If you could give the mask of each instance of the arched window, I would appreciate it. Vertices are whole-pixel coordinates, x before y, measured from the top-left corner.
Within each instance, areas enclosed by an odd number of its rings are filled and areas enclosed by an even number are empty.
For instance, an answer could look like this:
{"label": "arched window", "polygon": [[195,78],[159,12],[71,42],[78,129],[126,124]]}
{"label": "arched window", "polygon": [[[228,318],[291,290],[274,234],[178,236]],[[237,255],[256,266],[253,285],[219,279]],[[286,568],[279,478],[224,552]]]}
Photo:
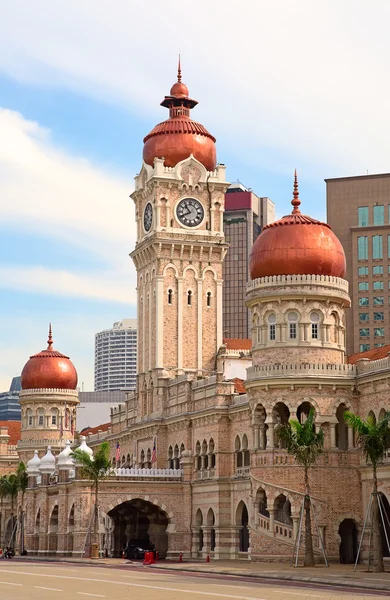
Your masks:
{"label": "arched window", "polygon": [[311,338],[314,339],[319,339],[319,329],[320,317],[318,313],[314,312],[312,312],[310,316],[311,322]]}
{"label": "arched window", "polygon": [[191,306],[192,304],[192,291],[190,290],[188,290],[187,295],[187,302],[188,306]]}
{"label": "arched window", "polygon": [[298,317],[298,313],[294,311],[288,313],[289,334],[289,339],[297,339],[297,329]]}
{"label": "arched window", "polygon": [[168,289],[168,304],[171,305],[172,305],[173,297],[173,291],[172,289]]}
{"label": "arched window", "polygon": [[206,297],[207,307],[211,307],[211,293],[209,290],[206,295]]}
{"label": "arched window", "polygon": [[58,409],[54,408],[51,410],[50,421],[51,426],[57,426],[58,422]]}
{"label": "arched window", "polygon": [[145,454],[144,450],[141,451],[140,460],[141,464],[141,468],[144,468],[145,458]]}
{"label": "arched window", "polygon": [[27,409],[26,413],[27,421],[27,426],[30,427],[33,425],[33,414],[31,409]]}
{"label": "arched window", "polygon": [[271,314],[268,318],[269,330],[269,340],[271,341],[275,341],[276,339],[276,316],[275,314]]}
{"label": "arched window", "polygon": [[44,410],[45,409],[41,408],[39,409],[38,410],[38,414],[37,412],[38,418],[38,426],[44,426]]}

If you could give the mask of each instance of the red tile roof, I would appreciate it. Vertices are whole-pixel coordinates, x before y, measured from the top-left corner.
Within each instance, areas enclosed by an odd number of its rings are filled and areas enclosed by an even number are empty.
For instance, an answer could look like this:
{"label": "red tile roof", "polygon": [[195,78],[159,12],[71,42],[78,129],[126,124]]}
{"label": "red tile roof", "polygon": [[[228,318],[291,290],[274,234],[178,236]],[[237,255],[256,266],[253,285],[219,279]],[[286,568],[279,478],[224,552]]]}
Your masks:
{"label": "red tile roof", "polygon": [[80,435],[84,435],[85,436],[89,434],[94,434],[98,433],[98,429],[99,430],[104,432],[108,430],[111,425],[111,421],[94,427],[87,427],[80,431]]}
{"label": "red tile roof", "polygon": [[231,380],[233,384],[234,384],[236,393],[240,394],[244,394],[246,393],[246,389],[244,384],[244,380],[243,380],[239,378],[234,378]]}
{"label": "red tile roof", "polygon": [[224,337],[223,342],[226,346],[228,350],[251,350],[252,346],[252,341],[249,339],[229,338],[225,338]]}
{"label": "red tile roof", "polygon": [[376,360],[384,358],[390,353],[390,345],[386,345],[381,347],[372,349],[365,352],[355,353],[348,357],[348,364],[355,364],[358,360],[363,359]]}
{"label": "red tile roof", "polygon": [[20,432],[21,434],[21,421],[12,421],[8,420],[10,421],[0,421],[0,427],[7,427],[8,429],[8,435],[10,435],[10,438],[8,442],[11,445],[16,445],[18,441],[19,441],[21,437]]}

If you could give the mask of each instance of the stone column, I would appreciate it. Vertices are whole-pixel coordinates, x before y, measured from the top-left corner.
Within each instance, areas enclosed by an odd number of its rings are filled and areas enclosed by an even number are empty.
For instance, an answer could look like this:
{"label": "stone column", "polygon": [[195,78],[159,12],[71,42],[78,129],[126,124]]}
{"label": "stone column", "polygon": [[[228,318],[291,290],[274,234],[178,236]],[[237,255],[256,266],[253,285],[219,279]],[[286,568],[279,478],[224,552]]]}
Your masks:
{"label": "stone column", "polygon": [[330,449],[333,450],[337,448],[336,445],[336,424],[334,423],[330,423]]}
{"label": "stone column", "polygon": [[183,278],[179,277],[177,281],[178,290],[177,307],[177,317],[178,321],[177,326],[178,326],[177,355],[177,367],[180,372],[183,368],[183,300]]}
{"label": "stone column", "polygon": [[269,423],[268,426],[268,442],[267,449],[274,449],[275,445],[274,444],[274,423]]}
{"label": "stone column", "polygon": [[270,532],[273,537],[274,535],[274,516],[275,510],[272,506],[272,508],[268,508],[269,515],[270,515],[269,519],[270,527]]}
{"label": "stone column", "polygon": [[210,552],[210,527],[204,526],[201,528],[203,532],[203,543],[202,554],[202,558],[206,559],[207,556]]}
{"label": "stone column", "polygon": [[293,540],[296,540],[298,535],[298,531],[299,515],[294,515],[293,517],[292,515],[293,525]]}
{"label": "stone column", "polygon": [[354,438],[353,428],[350,426],[348,426],[348,449],[350,449],[350,450],[354,448],[354,443],[353,436]]}

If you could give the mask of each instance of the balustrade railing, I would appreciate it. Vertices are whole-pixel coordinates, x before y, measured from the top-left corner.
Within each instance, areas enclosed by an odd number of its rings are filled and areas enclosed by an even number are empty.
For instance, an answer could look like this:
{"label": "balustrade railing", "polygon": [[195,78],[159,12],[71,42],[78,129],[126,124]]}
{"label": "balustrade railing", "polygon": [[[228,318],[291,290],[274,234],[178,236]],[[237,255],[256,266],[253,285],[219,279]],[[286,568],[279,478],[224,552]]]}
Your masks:
{"label": "balustrade railing", "polygon": [[194,477],[198,480],[202,480],[214,478],[216,474],[216,472],[214,468],[209,468],[211,469],[203,469],[196,471],[196,476]]}
{"label": "balustrade railing", "polygon": [[119,477],[142,478],[163,478],[180,479],[182,476],[182,469],[159,469],[137,468],[115,468],[109,473],[113,476]]}
{"label": "balustrade railing", "polygon": [[239,477],[249,476],[250,472],[250,466],[246,466],[242,467],[237,467],[235,471],[235,475]]}

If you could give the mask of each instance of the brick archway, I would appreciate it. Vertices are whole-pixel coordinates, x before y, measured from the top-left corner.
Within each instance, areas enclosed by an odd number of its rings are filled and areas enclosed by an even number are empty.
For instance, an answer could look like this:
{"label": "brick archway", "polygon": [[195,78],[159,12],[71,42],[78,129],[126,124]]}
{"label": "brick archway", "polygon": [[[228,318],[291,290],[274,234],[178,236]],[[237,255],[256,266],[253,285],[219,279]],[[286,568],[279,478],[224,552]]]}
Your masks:
{"label": "brick archway", "polygon": [[115,556],[120,556],[123,550],[130,541],[135,540],[151,541],[154,545],[163,559],[167,555],[169,543],[168,542],[169,534],[175,532],[175,526],[173,520],[173,513],[168,511],[167,507],[161,502],[149,496],[138,495],[134,494],[116,500],[115,504],[110,504],[107,508],[106,513],[111,519],[114,525],[113,538],[113,551]]}

